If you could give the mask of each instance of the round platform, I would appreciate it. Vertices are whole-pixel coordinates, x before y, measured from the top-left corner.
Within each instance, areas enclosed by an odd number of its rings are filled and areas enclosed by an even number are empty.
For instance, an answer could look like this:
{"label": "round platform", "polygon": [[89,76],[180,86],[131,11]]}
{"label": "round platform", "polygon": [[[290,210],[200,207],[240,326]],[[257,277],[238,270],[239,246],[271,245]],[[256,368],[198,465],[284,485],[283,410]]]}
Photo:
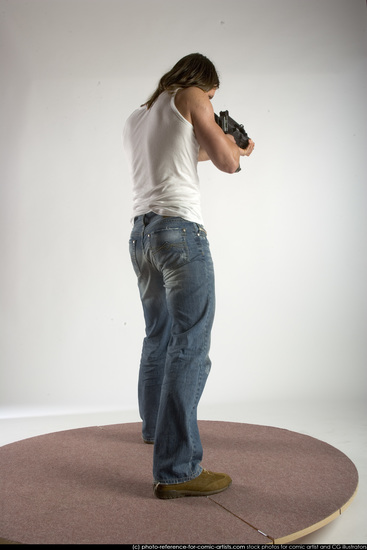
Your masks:
{"label": "round platform", "polygon": [[255,544],[288,543],[316,530],[339,516],[350,503],[357,490],[358,473],[350,459],[334,447],[308,436],[277,428],[228,422],[200,421],[199,426],[204,449],[203,465],[208,469],[227,472],[233,479],[232,487],[222,493],[208,497],[160,500],[153,497],[151,477],[153,446],[144,444],[141,438],[141,423],[134,423],[76,429],[26,439],[0,448],[0,537],[4,540],[30,544]]}

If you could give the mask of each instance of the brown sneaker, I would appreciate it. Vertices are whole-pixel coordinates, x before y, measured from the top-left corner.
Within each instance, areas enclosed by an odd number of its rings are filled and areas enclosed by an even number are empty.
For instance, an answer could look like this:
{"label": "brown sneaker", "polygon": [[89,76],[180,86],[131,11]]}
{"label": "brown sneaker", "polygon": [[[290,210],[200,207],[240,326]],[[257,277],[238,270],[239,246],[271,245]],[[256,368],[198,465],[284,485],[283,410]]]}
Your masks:
{"label": "brown sneaker", "polygon": [[232,484],[232,479],[227,474],[221,473],[216,473],[203,469],[202,473],[197,477],[187,482],[176,484],[169,484],[155,483],[153,487],[154,494],[157,498],[164,499],[170,499],[191,496],[207,496],[221,492],[228,488]]}

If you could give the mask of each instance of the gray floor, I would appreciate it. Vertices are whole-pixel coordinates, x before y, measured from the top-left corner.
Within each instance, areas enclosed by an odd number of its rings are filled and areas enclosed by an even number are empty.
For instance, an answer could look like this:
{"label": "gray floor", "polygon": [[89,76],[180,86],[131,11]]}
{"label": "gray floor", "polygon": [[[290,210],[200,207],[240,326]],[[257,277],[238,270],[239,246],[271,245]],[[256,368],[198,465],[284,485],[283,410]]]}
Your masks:
{"label": "gray floor", "polygon": [[[337,519],[328,525],[295,542],[305,544],[367,544],[367,525],[365,520],[367,505],[367,490],[365,481],[367,476],[367,425],[366,402],[344,401],[331,402],[327,400],[303,401],[298,399],[290,400],[275,400],[264,399],[263,402],[210,405],[203,400],[199,412],[199,418],[205,420],[216,420],[247,423],[279,427],[306,434],[326,442],[342,451],[353,461],[359,472],[359,488],[356,496],[348,509]],[[12,418],[0,418],[0,446],[23,439],[53,432],[89,426],[114,424],[140,421],[136,411],[115,411],[98,413]],[[205,448],[204,450],[204,467],[205,465]]]}

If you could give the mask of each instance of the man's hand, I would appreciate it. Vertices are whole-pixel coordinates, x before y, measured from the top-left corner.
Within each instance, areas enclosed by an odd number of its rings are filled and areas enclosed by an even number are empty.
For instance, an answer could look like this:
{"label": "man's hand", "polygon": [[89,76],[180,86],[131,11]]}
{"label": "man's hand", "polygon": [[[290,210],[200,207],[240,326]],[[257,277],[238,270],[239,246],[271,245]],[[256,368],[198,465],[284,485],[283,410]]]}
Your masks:
{"label": "man's hand", "polygon": [[[238,148],[240,152],[240,156],[250,156],[254,149],[255,145],[255,144],[251,138],[249,138],[249,143],[246,149],[243,149],[239,147]],[[226,137],[231,141],[236,144],[236,142],[234,136],[230,134],[226,134]]]}
{"label": "man's hand", "polygon": [[242,156],[250,156],[254,149],[255,145],[255,144],[252,139],[249,139],[249,143],[246,149],[243,149],[239,148],[241,157]]}

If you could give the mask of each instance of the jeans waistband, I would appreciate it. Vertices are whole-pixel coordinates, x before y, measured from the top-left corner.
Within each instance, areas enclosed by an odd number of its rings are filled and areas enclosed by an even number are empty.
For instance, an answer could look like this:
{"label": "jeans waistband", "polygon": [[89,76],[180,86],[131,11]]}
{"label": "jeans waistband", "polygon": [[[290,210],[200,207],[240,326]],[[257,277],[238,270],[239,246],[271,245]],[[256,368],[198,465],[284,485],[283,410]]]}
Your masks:
{"label": "jeans waistband", "polygon": [[161,219],[169,218],[174,219],[181,220],[181,222],[187,224],[192,223],[194,227],[198,230],[203,231],[206,235],[207,233],[204,226],[196,222],[190,222],[182,218],[175,216],[163,216],[154,212],[150,211],[151,212],[134,217],[134,225],[137,223],[141,223],[144,228],[156,218]]}
{"label": "jeans waistband", "polygon": [[161,216],[151,211],[151,212],[137,216],[134,219],[134,224],[138,221],[140,221],[141,220],[144,226],[147,226],[154,217],[158,217],[167,218],[170,216]]}

